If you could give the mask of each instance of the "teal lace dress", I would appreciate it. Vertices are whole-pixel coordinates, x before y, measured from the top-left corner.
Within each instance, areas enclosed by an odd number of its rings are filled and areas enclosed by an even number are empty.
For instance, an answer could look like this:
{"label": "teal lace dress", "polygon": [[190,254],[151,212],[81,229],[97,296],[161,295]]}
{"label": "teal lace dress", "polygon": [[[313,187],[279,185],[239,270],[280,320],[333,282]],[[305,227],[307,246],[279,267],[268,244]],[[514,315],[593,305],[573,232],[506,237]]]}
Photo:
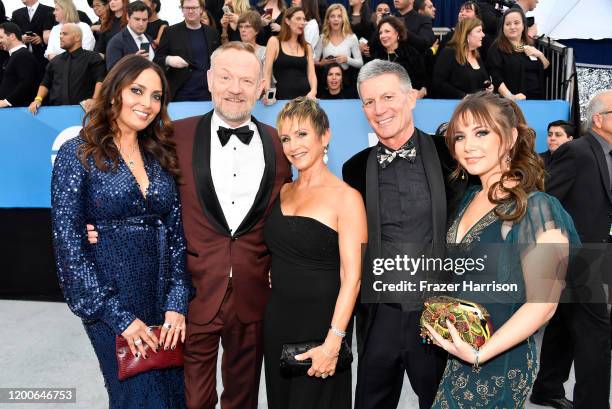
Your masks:
{"label": "teal lace dress", "polygon": [[[525,288],[521,256],[535,246],[537,234],[550,229],[560,229],[572,244],[579,242],[572,220],[555,198],[539,191],[529,194],[526,214],[519,220],[512,223],[500,220],[492,210],[480,219],[465,235],[459,244],[460,248],[476,257],[482,256],[483,249],[499,249],[487,252],[487,265],[496,266],[493,279],[498,283],[517,283],[520,290],[502,294],[498,292],[480,293],[476,301],[482,304],[489,312],[494,330],[500,328],[525,302]],[[477,370],[469,364],[450,355],[432,409],[462,409],[479,408],[498,409],[523,408],[537,373],[537,358],[536,345],[532,336],[519,344],[485,363]],[[468,205],[481,188],[477,186],[467,191],[447,235],[447,243],[456,243],[458,225]],[[479,279],[470,275],[478,273],[465,273],[459,280]],[[501,212],[509,210],[512,205],[502,205]],[[459,293],[459,298],[470,299],[468,295]]]}

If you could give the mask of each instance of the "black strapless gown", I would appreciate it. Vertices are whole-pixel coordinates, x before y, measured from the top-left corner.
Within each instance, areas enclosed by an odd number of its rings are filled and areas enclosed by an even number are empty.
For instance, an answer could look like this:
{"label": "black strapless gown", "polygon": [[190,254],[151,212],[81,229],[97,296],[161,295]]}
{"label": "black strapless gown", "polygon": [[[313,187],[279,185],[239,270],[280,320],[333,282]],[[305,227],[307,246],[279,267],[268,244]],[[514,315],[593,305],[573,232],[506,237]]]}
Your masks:
{"label": "black strapless gown", "polygon": [[271,273],[272,289],[264,320],[264,350],[265,370],[268,405],[269,409],[351,409],[351,370],[345,370],[325,379],[306,376],[286,378],[280,374],[280,355],[283,344],[325,339],[330,325],[340,287],[340,262],[337,231],[310,217],[283,215],[280,206],[280,199],[277,199],[266,221],[264,230],[265,240],[272,254]]}

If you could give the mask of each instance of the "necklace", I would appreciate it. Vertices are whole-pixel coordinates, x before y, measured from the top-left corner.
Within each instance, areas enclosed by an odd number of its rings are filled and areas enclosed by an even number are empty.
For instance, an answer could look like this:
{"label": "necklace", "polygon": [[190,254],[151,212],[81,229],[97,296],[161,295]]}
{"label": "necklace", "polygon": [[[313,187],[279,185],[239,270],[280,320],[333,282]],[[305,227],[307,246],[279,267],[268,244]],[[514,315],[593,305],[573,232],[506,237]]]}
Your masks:
{"label": "necklace", "polygon": [[126,154],[127,158],[127,164],[129,169],[132,170],[135,168],[135,161],[132,157],[138,145],[138,141],[136,144],[131,150],[129,153],[125,153],[122,148],[120,144],[117,141],[117,144],[119,148],[120,153],[125,154]]}
{"label": "necklace", "polygon": [[517,52],[524,52],[524,44],[521,43],[517,45],[513,45],[514,50]]}

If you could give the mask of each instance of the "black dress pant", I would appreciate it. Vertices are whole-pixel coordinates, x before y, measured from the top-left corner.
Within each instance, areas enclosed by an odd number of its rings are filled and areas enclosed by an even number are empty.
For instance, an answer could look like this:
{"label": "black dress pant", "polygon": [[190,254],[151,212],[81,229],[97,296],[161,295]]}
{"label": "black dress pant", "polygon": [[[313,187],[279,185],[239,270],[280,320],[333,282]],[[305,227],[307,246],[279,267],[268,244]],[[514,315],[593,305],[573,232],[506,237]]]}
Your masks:
{"label": "black dress pant", "polygon": [[601,303],[559,304],[556,312],[545,330],[540,358],[540,368],[532,393],[540,397],[565,397],[563,383],[568,379],[572,363],[574,364],[576,383],[574,389],[573,400],[575,409],[602,409],[609,408],[611,369],[610,321],[606,304]]}
{"label": "black dress pant", "polygon": [[405,312],[385,304],[380,304],[364,348],[363,356],[359,356],[358,375],[355,400],[355,409],[396,409],[399,401],[405,372],[418,399],[420,409],[429,409],[433,403],[445,367],[447,355],[445,351],[435,346],[422,343],[419,326],[420,311]]}

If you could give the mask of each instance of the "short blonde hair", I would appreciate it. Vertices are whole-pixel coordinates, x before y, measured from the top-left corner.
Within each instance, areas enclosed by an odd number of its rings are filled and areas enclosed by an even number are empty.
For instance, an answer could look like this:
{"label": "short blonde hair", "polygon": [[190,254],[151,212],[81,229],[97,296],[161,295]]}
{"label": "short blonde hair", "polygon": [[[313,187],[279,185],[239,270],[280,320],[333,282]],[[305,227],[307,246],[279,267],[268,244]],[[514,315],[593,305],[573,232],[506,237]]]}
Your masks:
{"label": "short blonde hair", "polygon": [[280,125],[286,121],[296,119],[300,122],[309,121],[312,125],[318,137],[322,137],[329,128],[329,120],[327,115],[325,112],[315,100],[305,97],[299,97],[287,102],[277,116],[276,128],[280,130]]}

